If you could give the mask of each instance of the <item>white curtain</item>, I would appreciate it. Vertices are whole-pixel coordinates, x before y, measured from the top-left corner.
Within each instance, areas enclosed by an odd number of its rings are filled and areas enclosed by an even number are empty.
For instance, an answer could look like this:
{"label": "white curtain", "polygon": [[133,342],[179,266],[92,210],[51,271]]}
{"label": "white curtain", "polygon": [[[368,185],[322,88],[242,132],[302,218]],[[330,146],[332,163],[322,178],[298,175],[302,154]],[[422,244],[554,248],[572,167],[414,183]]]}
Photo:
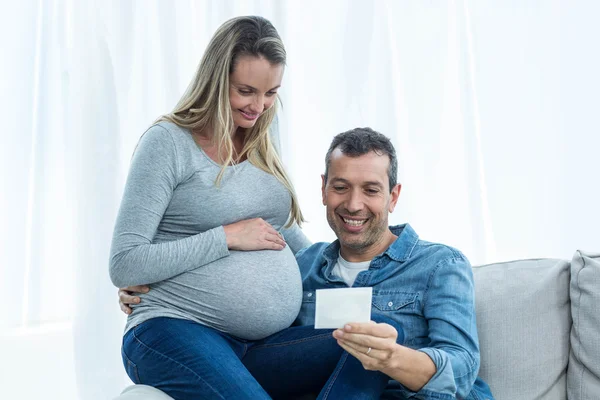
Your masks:
{"label": "white curtain", "polygon": [[3,127],[0,137],[0,374],[1,398],[106,399],[115,396],[129,382],[120,361],[120,341],[124,320],[106,270],[111,234],[130,158],[138,138],[158,115],[170,111],[185,88],[213,31],[227,18],[254,13],[269,18],[279,30],[289,55],[282,91],[281,136],[284,159],[300,197],[308,221],[304,230],[313,241],[332,240],[320,200],[320,180],[325,152],[333,135],[358,126],[369,126],[391,137],[398,149],[402,194],[391,223],[410,222],[424,239],[444,242],[464,251],[474,264],[529,257],[569,257],[577,249],[600,250],[599,167],[600,54],[598,48],[600,3],[592,1],[437,1],[207,1],[104,1],[44,0],[2,3],[0,83]]}

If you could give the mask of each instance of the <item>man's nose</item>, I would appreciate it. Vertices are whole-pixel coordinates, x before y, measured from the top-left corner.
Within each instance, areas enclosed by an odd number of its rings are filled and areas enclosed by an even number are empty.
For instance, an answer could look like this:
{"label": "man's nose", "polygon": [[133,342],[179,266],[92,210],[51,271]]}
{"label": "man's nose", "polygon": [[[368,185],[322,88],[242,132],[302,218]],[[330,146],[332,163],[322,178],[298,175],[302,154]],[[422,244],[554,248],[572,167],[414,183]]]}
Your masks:
{"label": "man's nose", "polygon": [[362,210],[364,205],[362,194],[359,190],[353,190],[349,192],[348,197],[346,203],[346,208],[350,213],[354,213],[358,212]]}

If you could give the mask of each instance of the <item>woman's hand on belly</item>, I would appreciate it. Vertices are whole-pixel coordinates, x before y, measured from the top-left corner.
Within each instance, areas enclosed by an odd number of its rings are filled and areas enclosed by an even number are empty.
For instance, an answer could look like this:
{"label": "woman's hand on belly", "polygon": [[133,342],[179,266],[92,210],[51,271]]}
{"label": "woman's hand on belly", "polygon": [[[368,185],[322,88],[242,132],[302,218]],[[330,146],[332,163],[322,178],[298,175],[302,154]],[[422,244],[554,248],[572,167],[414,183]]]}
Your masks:
{"label": "woman's hand on belly", "polygon": [[227,243],[228,248],[232,250],[250,251],[255,250],[281,250],[285,248],[286,244],[281,234],[275,230],[272,226],[261,218],[245,220],[224,226]]}

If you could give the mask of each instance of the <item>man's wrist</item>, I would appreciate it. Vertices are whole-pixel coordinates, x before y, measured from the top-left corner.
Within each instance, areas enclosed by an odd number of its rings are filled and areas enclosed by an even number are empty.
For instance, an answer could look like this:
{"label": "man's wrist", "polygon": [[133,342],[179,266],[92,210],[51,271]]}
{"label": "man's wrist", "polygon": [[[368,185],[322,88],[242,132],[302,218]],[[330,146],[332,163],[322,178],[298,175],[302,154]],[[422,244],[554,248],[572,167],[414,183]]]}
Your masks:
{"label": "man's wrist", "polygon": [[434,362],[426,353],[403,346],[398,344],[389,367],[381,371],[413,392],[417,392],[423,388],[435,374],[437,370]]}

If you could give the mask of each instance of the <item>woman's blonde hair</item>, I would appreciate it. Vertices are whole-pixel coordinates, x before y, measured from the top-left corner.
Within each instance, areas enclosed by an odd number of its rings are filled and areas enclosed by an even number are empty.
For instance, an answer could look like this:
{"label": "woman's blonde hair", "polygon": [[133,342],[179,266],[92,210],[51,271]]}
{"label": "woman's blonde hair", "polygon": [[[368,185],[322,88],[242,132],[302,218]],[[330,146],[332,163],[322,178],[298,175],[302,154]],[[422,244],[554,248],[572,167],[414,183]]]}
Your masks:
{"label": "woman's blonde hair", "polygon": [[[232,113],[229,98],[229,78],[241,56],[263,57],[273,65],[285,65],[286,53],[281,39],[275,28],[267,19],[256,16],[247,16],[230,19],[220,26],[209,43],[200,63],[194,78],[172,112],[159,118],[157,122],[162,120],[169,121],[187,129],[201,131],[210,127],[220,156],[225,149],[226,158],[221,161],[223,166],[214,184],[219,185],[227,166],[234,162],[234,148],[231,134],[234,128]],[[295,222],[300,225],[304,221],[292,183],[286,173],[269,135],[269,128],[276,114],[280,100],[278,96],[273,106],[261,114],[253,127],[246,130],[244,146],[239,158],[247,157],[248,161],[257,167],[275,176],[287,189],[292,197],[290,215],[286,228]]]}

